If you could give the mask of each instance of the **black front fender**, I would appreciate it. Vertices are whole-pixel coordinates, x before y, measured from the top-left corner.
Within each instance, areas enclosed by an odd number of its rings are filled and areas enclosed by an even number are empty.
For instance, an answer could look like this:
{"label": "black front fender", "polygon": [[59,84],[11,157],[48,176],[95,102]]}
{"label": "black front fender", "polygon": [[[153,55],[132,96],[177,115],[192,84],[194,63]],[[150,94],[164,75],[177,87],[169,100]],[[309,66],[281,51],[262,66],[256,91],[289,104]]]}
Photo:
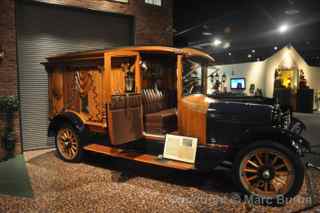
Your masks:
{"label": "black front fender", "polygon": [[66,112],[62,113],[53,118],[50,122],[48,130],[48,136],[50,137],[55,136],[61,125],[67,123],[73,126],[78,132],[78,133],[82,133],[85,129],[85,127],[84,123],[80,117],[74,113],[72,112]]}
{"label": "black front fender", "polygon": [[309,152],[311,151],[310,144],[308,141],[301,136],[292,132],[289,130],[277,128],[269,127],[263,127],[259,128],[253,128],[246,131],[246,132],[241,138],[239,143],[234,146],[237,148],[241,148],[251,143],[266,140],[270,140],[281,143],[282,144],[293,150],[299,154],[300,155],[301,155],[305,152]]}

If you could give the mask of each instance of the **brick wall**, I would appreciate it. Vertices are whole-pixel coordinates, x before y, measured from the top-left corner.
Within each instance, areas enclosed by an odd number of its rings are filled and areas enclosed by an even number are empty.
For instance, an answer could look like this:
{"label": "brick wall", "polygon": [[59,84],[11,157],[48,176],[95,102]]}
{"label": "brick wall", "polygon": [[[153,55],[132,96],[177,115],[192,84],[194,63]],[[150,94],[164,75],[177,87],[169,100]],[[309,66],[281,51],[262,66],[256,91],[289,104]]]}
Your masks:
{"label": "brick wall", "polygon": [[172,27],[173,21],[172,16],[173,0],[162,0],[162,6],[160,7],[152,5],[145,4],[145,0],[129,0],[129,4],[125,4],[110,2],[106,0],[33,0],[39,2],[57,5],[68,6],[89,9],[99,11],[109,12],[121,14],[130,15],[135,17],[135,44],[138,45],[151,44],[172,45],[173,43]]}
{"label": "brick wall", "polygon": [[[172,45],[173,42],[172,27],[173,22],[172,17],[172,0],[162,0],[162,7],[145,4],[143,0],[129,0],[129,4],[124,4],[111,2],[104,0],[33,0],[36,2],[71,7],[75,7],[99,11],[116,13],[134,16],[135,20],[135,45],[142,45],[154,44],[161,45]],[[15,17],[15,0],[0,0],[0,49],[3,48],[5,52],[5,56],[3,60],[0,59],[0,96],[7,95],[16,95],[18,90],[17,83],[17,61],[16,40]],[[20,138],[19,118],[19,114],[16,114],[15,125],[17,138]],[[20,140],[18,140],[17,152],[19,152],[19,147]],[[0,128],[3,122],[0,115]],[[3,153],[0,146],[0,154]]]}
{"label": "brick wall", "polygon": [[[5,55],[4,59],[0,59],[0,96],[17,95],[17,79],[16,46],[16,41],[15,18],[15,2],[12,0],[1,0],[0,5],[0,49],[3,49],[5,51]],[[20,134],[19,114],[15,112],[14,121],[14,127],[16,135],[17,140],[16,149],[16,153],[21,153]],[[4,126],[4,115],[0,113],[0,130],[3,130]],[[0,161],[6,153],[1,145],[0,147]],[[0,137],[0,142],[2,139]]]}
{"label": "brick wall", "polygon": [[5,51],[5,57],[1,62],[0,58],[0,95],[15,95],[17,92],[17,74],[16,69],[17,71],[16,54],[16,42],[15,19],[15,5],[13,0],[1,0],[0,5],[0,49],[1,45]]}

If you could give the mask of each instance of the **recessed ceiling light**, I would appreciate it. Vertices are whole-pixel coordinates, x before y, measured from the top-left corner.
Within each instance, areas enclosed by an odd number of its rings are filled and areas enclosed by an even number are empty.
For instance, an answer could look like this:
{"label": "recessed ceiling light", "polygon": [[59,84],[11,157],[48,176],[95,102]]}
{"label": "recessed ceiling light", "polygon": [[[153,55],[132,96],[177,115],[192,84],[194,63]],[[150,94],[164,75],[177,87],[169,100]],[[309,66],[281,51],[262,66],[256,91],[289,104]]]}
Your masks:
{"label": "recessed ceiling light", "polygon": [[255,52],[254,48],[251,52],[254,53],[255,53]]}
{"label": "recessed ceiling light", "polygon": [[230,52],[227,54],[230,56],[233,54]]}
{"label": "recessed ceiling light", "polygon": [[278,48],[277,46],[273,46],[275,47],[273,48],[275,51],[279,49]]}
{"label": "recessed ceiling light", "polygon": [[214,46],[218,46],[222,44],[222,41],[219,39],[214,39],[213,44]]}
{"label": "recessed ceiling light", "polygon": [[287,24],[283,24],[279,26],[278,29],[279,33],[284,34],[282,33],[286,33],[289,29],[289,25]]}
{"label": "recessed ceiling light", "polygon": [[230,42],[225,42],[223,46],[224,49],[226,49],[230,48],[231,45]]}
{"label": "recessed ceiling light", "polygon": [[301,12],[299,10],[295,9],[287,9],[289,10],[285,10],[285,14],[288,15],[292,16],[295,15],[299,14]]}
{"label": "recessed ceiling light", "polygon": [[212,34],[211,32],[202,32],[202,35],[209,36],[213,35]]}
{"label": "recessed ceiling light", "polygon": [[252,55],[250,54],[248,54],[248,58],[252,58]]}

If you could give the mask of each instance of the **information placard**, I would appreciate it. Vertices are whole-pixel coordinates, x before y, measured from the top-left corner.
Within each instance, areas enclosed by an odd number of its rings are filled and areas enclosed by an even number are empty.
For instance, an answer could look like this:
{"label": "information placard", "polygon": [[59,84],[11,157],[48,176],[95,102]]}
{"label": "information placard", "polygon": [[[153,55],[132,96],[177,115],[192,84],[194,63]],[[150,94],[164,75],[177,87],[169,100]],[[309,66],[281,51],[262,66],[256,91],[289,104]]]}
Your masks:
{"label": "information placard", "polygon": [[189,163],[195,163],[198,139],[196,138],[182,136],[174,135],[167,134],[166,137],[165,143],[164,154],[163,153],[164,158],[181,161]]}

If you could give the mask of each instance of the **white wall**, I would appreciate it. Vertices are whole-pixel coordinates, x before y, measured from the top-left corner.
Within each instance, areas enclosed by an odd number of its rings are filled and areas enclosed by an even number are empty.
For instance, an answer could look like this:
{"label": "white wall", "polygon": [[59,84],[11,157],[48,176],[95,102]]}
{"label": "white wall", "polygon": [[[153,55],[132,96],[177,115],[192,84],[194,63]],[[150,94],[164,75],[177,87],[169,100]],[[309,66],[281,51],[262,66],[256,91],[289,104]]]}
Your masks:
{"label": "white wall", "polygon": [[[227,75],[227,79],[226,86],[230,92],[230,78],[242,77],[246,78],[246,88],[245,93],[249,94],[249,90],[250,84],[254,83],[257,88],[261,88],[263,92],[264,96],[269,97],[273,96],[275,70],[279,68],[291,67],[293,66],[303,70],[307,81],[308,86],[313,89],[320,90],[320,67],[313,67],[309,66],[294,48],[284,47],[269,58],[264,61],[258,62],[243,63],[239,64],[224,65],[220,65],[214,66],[220,69],[221,73],[225,73]],[[208,81],[208,93],[212,93],[212,85],[209,78]],[[209,74],[213,71],[209,68]]]}
{"label": "white wall", "polygon": [[[265,73],[266,89],[265,87],[266,93],[264,94],[268,97],[272,97],[273,93],[274,87],[273,88],[274,80],[275,70],[281,68],[286,68],[297,67],[298,69],[302,69],[304,70],[307,81],[309,81],[310,77],[309,76],[310,71],[309,67],[304,60],[298,53],[294,48],[292,48],[284,47],[265,61],[266,66],[265,67]],[[297,86],[299,85],[294,85]]]}
{"label": "white wall", "polygon": [[[265,87],[264,76],[264,66],[265,66],[264,62],[255,62],[251,63],[244,63],[238,64],[226,65],[214,66],[219,69],[220,69],[220,73],[225,73],[227,77],[226,84],[228,91],[230,91],[230,79],[233,78],[242,78],[242,77],[246,79],[246,88],[245,93],[249,94],[249,91],[250,85],[254,83],[256,88],[260,88],[264,91]],[[208,80],[208,92],[209,94],[213,92],[212,88],[212,84],[209,78]],[[209,69],[208,74],[210,75],[214,69],[210,68]]]}
{"label": "white wall", "polygon": [[307,85],[311,88],[313,89],[320,90],[320,67],[311,67],[311,65],[309,68],[309,72],[305,73],[307,81]]}

